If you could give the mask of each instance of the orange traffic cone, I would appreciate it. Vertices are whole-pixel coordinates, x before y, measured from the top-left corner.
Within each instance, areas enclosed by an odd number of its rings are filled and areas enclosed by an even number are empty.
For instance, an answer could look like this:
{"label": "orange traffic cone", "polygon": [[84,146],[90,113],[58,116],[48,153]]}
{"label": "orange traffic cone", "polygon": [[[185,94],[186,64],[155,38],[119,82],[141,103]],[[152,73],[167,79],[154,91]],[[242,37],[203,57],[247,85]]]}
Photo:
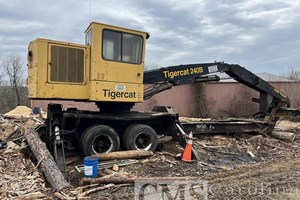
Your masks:
{"label": "orange traffic cone", "polygon": [[182,161],[188,162],[192,162],[192,141],[193,135],[191,130],[188,136],[188,140],[182,156]]}

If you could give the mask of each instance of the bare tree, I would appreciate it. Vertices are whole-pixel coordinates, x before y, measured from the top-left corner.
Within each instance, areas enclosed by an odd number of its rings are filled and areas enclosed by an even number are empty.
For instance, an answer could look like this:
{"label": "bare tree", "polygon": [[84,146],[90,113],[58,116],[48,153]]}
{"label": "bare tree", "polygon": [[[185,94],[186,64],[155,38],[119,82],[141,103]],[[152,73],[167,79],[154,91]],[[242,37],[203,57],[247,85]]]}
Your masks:
{"label": "bare tree", "polygon": [[4,75],[3,71],[0,71],[0,86],[4,85],[3,81],[4,79]]}
{"label": "bare tree", "polygon": [[23,64],[22,60],[20,56],[15,54],[12,54],[2,59],[1,63],[1,67],[4,71],[4,72],[7,76],[9,83],[9,85],[12,89],[15,95],[16,99],[16,103],[17,105],[21,105],[21,86],[23,86],[24,80],[24,71]]}
{"label": "bare tree", "polygon": [[283,74],[283,78],[284,77],[288,79],[299,81],[300,79],[300,70],[296,69],[294,68],[296,67],[290,67],[289,71],[287,73]]}
{"label": "bare tree", "polygon": [[[0,86],[3,86],[4,84],[4,79],[5,75],[4,77],[4,71],[2,66],[0,64]],[[2,59],[2,57],[0,57],[0,62]]]}
{"label": "bare tree", "polygon": [[282,77],[292,80],[296,81],[294,82],[286,82],[283,86],[285,87],[279,89],[283,89],[284,93],[289,97],[290,97],[291,102],[293,107],[299,107],[300,105],[300,94],[299,90],[300,74],[300,70],[295,68],[296,67],[290,67],[288,71],[286,73],[282,74]]}

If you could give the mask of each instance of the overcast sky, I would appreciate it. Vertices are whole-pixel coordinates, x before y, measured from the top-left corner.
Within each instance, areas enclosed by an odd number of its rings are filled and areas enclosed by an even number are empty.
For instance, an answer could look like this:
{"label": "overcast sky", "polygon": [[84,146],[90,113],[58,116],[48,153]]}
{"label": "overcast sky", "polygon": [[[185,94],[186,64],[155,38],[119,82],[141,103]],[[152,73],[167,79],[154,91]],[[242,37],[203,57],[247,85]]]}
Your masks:
{"label": "overcast sky", "polygon": [[275,74],[280,74],[287,71],[292,66],[300,70],[300,1],[296,0],[199,0],[164,0],[129,0],[53,0],[49,1],[41,0],[0,0],[0,55],[4,56],[10,53],[19,53],[25,59],[29,41],[39,37],[77,43],[84,43],[84,30],[89,24],[91,20],[150,32],[151,38],[147,41],[146,54],[146,63],[163,66],[171,65],[220,61],[239,64],[255,72],[267,72]]}

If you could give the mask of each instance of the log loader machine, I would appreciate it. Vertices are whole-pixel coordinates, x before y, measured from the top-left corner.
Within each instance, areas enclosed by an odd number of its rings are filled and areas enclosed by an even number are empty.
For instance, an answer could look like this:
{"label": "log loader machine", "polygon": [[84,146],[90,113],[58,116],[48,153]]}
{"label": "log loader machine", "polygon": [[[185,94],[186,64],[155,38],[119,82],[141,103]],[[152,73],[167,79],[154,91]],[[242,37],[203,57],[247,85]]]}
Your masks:
{"label": "log loader machine", "polygon": [[[85,111],[72,108],[65,109],[59,104],[48,104],[47,117],[45,124],[37,129],[40,135],[45,141],[49,149],[53,152],[54,158],[60,168],[64,173],[65,167],[64,148],[71,143],[82,151],[84,155],[123,150],[155,150],[158,143],[157,134],[170,135],[179,140],[181,144],[185,145],[185,131],[193,131],[200,134],[205,133],[260,131],[272,130],[278,113],[287,112],[290,102],[287,96],[279,90],[239,65],[220,62],[194,64],[173,66],[144,72],[145,47],[149,34],[144,32],[100,23],[92,22],[85,31],[85,45],[76,44],[45,39],[37,39],[29,43],[28,52],[28,86],[30,99],[54,100],[71,100],[81,102],[95,102],[100,111]],[[215,72],[224,72],[239,82],[255,90],[260,92],[260,112],[255,122],[243,121],[218,121],[198,123],[180,123],[177,113],[173,112],[171,108],[156,106],[152,112],[138,112],[130,111],[133,105],[151,97],[156,94],[177,85],[221,80]],[[151,87],[144,90],[144,84],[155,84]]]}

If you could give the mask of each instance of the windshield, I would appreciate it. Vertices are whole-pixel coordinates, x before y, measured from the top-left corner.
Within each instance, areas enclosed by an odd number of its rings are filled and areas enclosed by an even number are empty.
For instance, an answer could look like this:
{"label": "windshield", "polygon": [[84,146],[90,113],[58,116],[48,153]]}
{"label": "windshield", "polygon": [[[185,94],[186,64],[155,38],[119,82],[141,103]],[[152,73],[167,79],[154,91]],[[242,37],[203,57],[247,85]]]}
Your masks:
{"label": "windshield", "polygon": [[141,63],[142,59],[142,43],[143,39],[141,36],[127,33],[120,32],[109,30],[104,30],[103,32],[103,36],[102,55],[104,59],[122,62],[126,62],[138,64]]}

